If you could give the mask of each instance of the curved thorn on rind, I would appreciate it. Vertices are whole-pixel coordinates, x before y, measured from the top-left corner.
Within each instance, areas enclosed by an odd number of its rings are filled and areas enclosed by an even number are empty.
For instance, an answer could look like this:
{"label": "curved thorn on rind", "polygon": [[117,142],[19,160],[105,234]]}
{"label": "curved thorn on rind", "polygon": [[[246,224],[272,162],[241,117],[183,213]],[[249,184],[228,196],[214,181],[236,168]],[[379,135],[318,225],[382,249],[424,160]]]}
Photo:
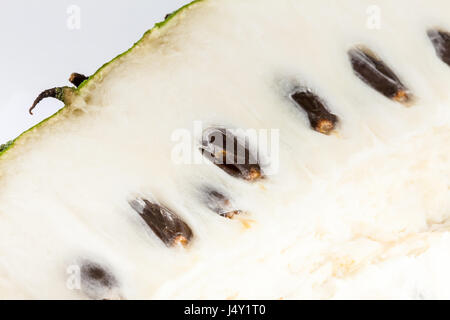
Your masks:
{"label": "curved thorn on rind", "polygon": [[49,98],[54,98],[59,100],[63,102],[66,102],[66,97],[68,93],[68,92],[72,92],[74,90],[73,88],[65,87],[55,87],[57,88],[52,88],[44,91],[36,98],[32,106],[30,107],[29,112],[32,116],[33,115],[33,111],[36,106],[44,99]]}

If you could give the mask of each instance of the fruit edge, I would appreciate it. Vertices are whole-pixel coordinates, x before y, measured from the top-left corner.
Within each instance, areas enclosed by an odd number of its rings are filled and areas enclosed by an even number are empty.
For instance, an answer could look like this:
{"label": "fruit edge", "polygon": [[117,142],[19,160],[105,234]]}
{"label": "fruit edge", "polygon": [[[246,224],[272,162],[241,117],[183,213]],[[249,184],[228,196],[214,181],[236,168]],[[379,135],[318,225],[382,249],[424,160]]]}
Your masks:
{"label": "fruit edge", "polygon": [[[183,11],[189,7],[195,4],[205,0],[195,0],[178,9],[172,13],[164,20],[160,22],[155,24],[154,27],[145,32],[141,38],[128,50],[118,55],[110,61],[101,66],[95,73],[82,83],[79,87],[75,89],[75,92],[78,93],[93,79],[104,69],[113,62],[129,53],[142,41],[152,32],[157,29],[164,27],[170,20]],[[11,150],[15,143],[22,137],[26,134],[40,127],[44,124],[49,120],[58,115],[62,110],[66,108],[68,104],[65,104],[62,108],[49,117],[45,119],[29,129],[25,131],[16,138],[7,142],[4,144],[0,145],[0,159],[7,151]]]}

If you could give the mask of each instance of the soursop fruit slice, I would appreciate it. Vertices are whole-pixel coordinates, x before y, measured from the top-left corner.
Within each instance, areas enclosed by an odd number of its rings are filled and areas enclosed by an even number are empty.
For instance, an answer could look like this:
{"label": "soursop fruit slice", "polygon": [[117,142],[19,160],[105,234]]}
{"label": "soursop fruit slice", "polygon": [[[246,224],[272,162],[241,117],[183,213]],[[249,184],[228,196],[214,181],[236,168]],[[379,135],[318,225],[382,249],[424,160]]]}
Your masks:
{"label": "soursop fruit slice", "polygon": [[70,78],[76,87],[62,87],[45,91],[37,100],[53,96],[64,101],[66,106],[52,117],[1,148],[0,169],[0,298],[81,298],[108,299],[208,298],[231,299],[251,298],[274,299],[301,298],[450,298],[450,36],[450,3],[446,0],[415,1],[367,0],[323,1],[289,0],[203,0],[187,5],[147,32],[133,48],[107,64],[90,78],[75,74]]}

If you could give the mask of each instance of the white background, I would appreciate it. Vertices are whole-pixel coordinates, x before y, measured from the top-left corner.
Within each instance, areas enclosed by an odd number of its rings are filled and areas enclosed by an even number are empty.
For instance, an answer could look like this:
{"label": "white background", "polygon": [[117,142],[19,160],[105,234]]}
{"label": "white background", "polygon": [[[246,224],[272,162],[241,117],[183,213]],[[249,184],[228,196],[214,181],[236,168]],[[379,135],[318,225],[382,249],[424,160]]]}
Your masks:
{"label": "white background", "polygon": [[[67,80],[72,71],[90,75],[105,63],[129,48],[149,29],[157,22],[163,21],[165,15],[190,2],[190,0],[129,0],[125,1],[89,0],[68,1],[64,0],[2,0],[0,14],[0,34],[1,38],[0,57],[0,144],[16,137],[22,132],[54,113],[63,106],[62,102],[52,99],[44,100],[35,111],[33,116],[29,115],[28,110],[34,99],[42,90],[59,86],[70,85]],[[80,29],[69,28],[71,14],[67,11],[73,4],[80,9]]]}

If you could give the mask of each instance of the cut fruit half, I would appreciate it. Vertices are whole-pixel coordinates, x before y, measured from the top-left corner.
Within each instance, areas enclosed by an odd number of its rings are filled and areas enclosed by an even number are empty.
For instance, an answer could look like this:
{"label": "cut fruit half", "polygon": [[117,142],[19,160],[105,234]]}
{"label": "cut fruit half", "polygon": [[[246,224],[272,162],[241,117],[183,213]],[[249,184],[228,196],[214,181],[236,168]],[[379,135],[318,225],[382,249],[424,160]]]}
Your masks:
{"label": "cut fruit half", "polygon": [[[198,0],[172,14],[145,35],[134,47],[88,77],[74,73],[69,80],[74,86],[45,90],[33,106],[50,96],[66,103],[57,114],[0,148],[0,298],[156,299],[161,298],[217,299],[358,298],[450,298],[450,108],[450,69],[449,62],[450,2],[446,0],[415,1],[367,0],[324,1],[292,0]],[[370,10],[376,5],[378,26],[373,28]],[[183,150],[181,163],[173,157]]]}

